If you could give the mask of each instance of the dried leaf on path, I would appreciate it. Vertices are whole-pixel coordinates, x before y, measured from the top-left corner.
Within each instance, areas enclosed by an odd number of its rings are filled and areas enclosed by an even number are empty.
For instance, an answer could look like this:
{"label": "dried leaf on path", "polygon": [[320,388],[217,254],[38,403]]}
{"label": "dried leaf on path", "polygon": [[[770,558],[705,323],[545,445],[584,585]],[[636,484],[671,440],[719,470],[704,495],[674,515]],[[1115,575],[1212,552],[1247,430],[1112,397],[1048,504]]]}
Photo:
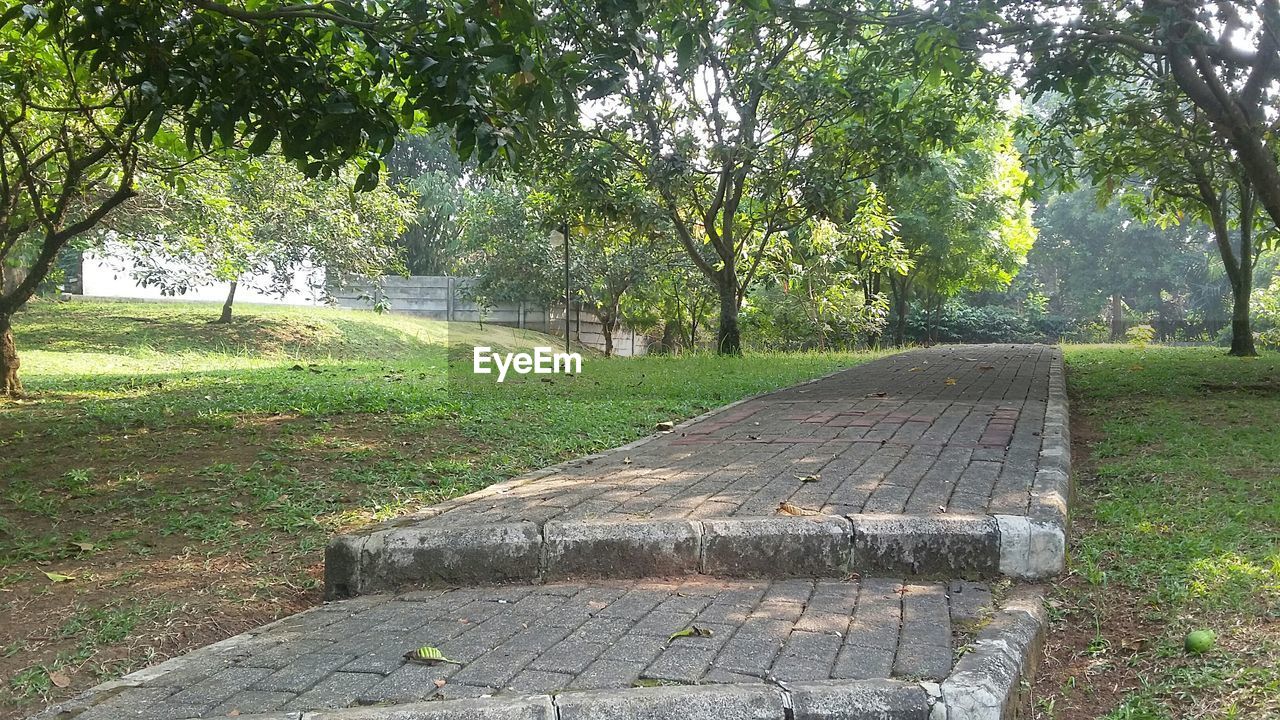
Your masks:
{"label": "dried leaf on path", "polygon": [[672,634],[669,638],[669,642],[681,637],[698,637],[705,638],[712,637],[713,633],[711,629],[695,626],[691,626]]}

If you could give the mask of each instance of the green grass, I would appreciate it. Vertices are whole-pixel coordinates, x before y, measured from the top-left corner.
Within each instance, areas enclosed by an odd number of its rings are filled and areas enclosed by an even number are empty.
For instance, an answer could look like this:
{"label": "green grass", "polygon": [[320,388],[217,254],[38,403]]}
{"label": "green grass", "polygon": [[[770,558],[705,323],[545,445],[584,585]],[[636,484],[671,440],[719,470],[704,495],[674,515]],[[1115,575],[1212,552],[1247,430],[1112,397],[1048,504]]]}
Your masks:
{"label": "green grass", "polygon": [[[1248,718],[1280,717],[1280,358],[1235,359],[1214,348],[1138,348],[1082,346],[1067,348],[1068,382],[1077,418],[1076,433],[1091,432],[1091,455],[1077,479],[1082,510],[1070,568],[1076,579],[1063,584],[1057,602],[1060,626],[1097,627],[1094,638],[1080,638],[1078,650],[1109,684],[1117,674],[1133,676],[1135,685],[1104,718],[1158,720],[1183,717]],[[1186,631],[1213,628],[1219,637],[1217,649],[1203,657],[1187,657],[1181,650]],[[1079,685],[1062,693],[1089,704]],[[1089,685],[1085,677],[1072,675],[1071,683]]]}
{"label": "green grass", "polygon": [[[217,631],[286,612],[315,598],[324,541],[335,530],[403,513],[467,492],[524,471],[626,442],[651,432],[658,421],[682,419],[746,396],[786,385],[869,359],[869,354],[787,354],[724,358],[711,355],[610,359],[588,354],[578,376],[509,378],[503,385],[470,372],[470,345],[517,349],[560,342],[537,333],[338,310],[243,306],[231,325],[209,324],[217,307],[205,304],[75,302],[35,304],[14,322],[29,400],[0,404],[0,477],[0,613],[19,608],[40,620],[23,630],[55,640],[31,644],[22,637],[0,637],[0,645],[39,645],[0,660],[9,675],[10,706],[50,697],[47,668],[85,665],[77,643],[59,633],[74,617],[128,595],[182,603],[188,619],[218,615]],[[92,647],[129,646],[120,671],[158,651],[144,643],[107,638]],[[49,583],[46,569],[76,576],[75,582]],[[187,644],[218,639],[208,633],[189,633]],[[146,635],[146,620],[130,632]]]}

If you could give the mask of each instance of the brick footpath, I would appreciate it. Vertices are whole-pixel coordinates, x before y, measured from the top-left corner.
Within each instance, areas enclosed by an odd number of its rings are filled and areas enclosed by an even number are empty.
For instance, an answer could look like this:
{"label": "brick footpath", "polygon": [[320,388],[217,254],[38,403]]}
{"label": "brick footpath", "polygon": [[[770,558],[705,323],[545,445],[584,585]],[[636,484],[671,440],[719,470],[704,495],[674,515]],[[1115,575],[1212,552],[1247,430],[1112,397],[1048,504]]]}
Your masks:
{"label": "brick footpath", "polygon": [[420,523],[425,527],[451,527],[521,521],[701,518],[770,515],[784,502],[823,514],[872,513],[934,514],[938,512],[1028,514],[1048,397],[1049,370],[1058,350],[1048,346],[951,346],[911,351],[880,359],[819,380],[750,399],[632,449],[620,449],[567,465],[505,490],[461,497],[432,508]]}
{"label": "brick footpath", "polygon": [[[119,718],[216,718],[261,713],[608,689],[653,685],[758,684],[813,680],[943,680],[953,665],[953,630],[971,629],[992,613],[992,596],[986,585],[964,582],[924,583],[870,577],[861,581],[731,581],[697,580],[489,587],[416,591],[394,596],[373,596],[325,606],[257,630],[220,652],[217,646],[191,654],[179,668],[125,690],[76,717],[80,720],[115,720]],[[402,654],[427,643],[458,664],[406,664]],[[708,637],[670,637],[691,626],[711,633]]]}
{"label": "brick footpath", "polygon": [[[641,441],[514,479],[413,515],[332,540],[326,555],[327,594],[349,596],[110,682],[38,716],[39,720],[187,720],[227,717],[262,720],[1003,720],[1021,706],[1039,655],[1046,623],[1039,588],[994,577],[1047,578],[1062,568],[1069,484],[1069,440],[1060,353],[1053,347],[1020,345],[948,347],[911,351],[731,405]],[[424,645],[436,646],[452,663],[408,664],[403,654]]]}

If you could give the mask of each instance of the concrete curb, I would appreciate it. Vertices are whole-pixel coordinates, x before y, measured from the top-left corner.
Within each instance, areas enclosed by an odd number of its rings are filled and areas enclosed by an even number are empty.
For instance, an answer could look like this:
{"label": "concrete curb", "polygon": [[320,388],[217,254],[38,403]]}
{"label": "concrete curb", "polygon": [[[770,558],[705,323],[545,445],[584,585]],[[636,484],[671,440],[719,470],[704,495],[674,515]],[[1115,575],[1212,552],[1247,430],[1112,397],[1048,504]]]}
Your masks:
{"label": "concrete curb", "polygon": [[[240,715],[241,720],[948,720],[1006,720],[1017,716],[1041,656],[1047,623],[1039,589],[1021,588],[1008,597],[940,684],[892,679],[858,680],[820,680],[784,683],[687,685],[588,691],[567,691],[551,695],[508,696],[376,706]],[[244,651],[262,631],[283,621],[297,621],[298,615],[277,622],[96,687],[71,700],[47,709],[30,720],[61,720],[88,713],[98,718],[117,694],[173,674],[180,675],[209,661],[209,656],[233,656]]]}
{"label": "concrete curb", "polygon": [[980,631],[969,652],[961,657],[940,687],[941,697],[938,704],[946,710],[939,720],[1003,720],[1016,716],[1026,696],[1042,654],[1047,623],[1041,595],[1037,591],[1024,589],[1007,599],[990,624]]}
{"label": "concrete curb", "polygon": [[1055,524],[1065,533],[1069,526],[1069,504],[1072,497],[1071,472],[1071,441],[1069,423],[1069,411],[1063,355],[1060,348],[1056,348],[1054,357],[1050,364],[1045,420],[1042,431],[1041,448],[1036,474],[1032,487],[1032,499],[1029,516],[1042,523]]}
{"label": "concrete curb", "polygon": [[861,514],[846,516],[749,516],[688,520],[619,521],[552,521],[540,526],[530,522],[450,528],[408,526],[332,538],[326,552],[325,599],[336,599],[412,586],[450,585],[520,581],[545,582],[569,579],[610,579],[700,574],[725,577],[841,577],[853,573],[882,573],[929,577],[945,577],[1043,579],[1060,573],[1065,563],[1065,534],[1058,524],[1022,516]]}

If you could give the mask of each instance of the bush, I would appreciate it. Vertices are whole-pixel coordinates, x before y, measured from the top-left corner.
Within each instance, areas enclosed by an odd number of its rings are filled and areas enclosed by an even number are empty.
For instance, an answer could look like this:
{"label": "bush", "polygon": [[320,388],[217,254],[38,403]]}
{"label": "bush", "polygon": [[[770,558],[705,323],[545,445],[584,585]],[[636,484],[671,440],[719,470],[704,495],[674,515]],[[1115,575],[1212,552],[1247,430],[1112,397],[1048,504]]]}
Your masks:
{"label": "bush", "polygon": [[907,334],[909,340],[915,342],[964,343],[1003,343],[1028,342],[1042,339],[1044,333],[1016,310],[1000,306],[972,307],[960,301],[953,301],[946,304],[935,317],[931,317],[916,307],[908,317]]}

